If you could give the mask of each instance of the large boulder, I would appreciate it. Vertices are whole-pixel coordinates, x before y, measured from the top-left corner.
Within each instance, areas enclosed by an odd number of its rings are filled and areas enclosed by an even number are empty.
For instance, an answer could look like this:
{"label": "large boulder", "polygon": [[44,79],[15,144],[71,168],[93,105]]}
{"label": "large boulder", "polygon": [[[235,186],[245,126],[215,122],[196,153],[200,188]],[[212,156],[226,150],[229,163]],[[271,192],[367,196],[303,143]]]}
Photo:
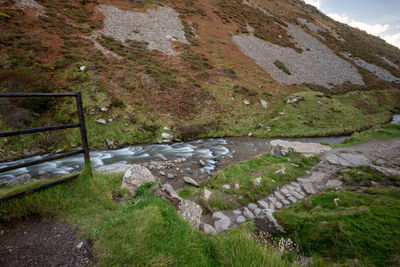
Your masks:
{"label": "large boulder", "polygon": [[318,155],[328,151],[332,148],[318,143],[305,143],[294,141],[294,142],[282,140],[274,140],[270,142],[270,153],[280,156],[284,156],[290,153],[296,152],[299,153],[304,153]]}
{"label": "large boulder", "polygon": [[150,182],[157,182],[152,174],[147,168],[140,165],[134,164],[136,165],[133,165],[125,172],[121,186],[121,188],[125,188],[129,190],[132,194],[135,194],[138,187],[145,183]]}
{"label": "large boulder", "polygon": [[180,205],[179,208],[179,214],[195,228],[198,230],[201,222],[202,209],[199,205],[194,202],[190,200],[183,200]]}
{"label": "large boulder", "polygon": [[347,167],[355,167],[363,165],[369,165],[371,164],[371,160],[370,160],[366,157],[364,155],[345,153],[335,153],[337,154],[332,154],[327,156],[327,161],[332,164]]}

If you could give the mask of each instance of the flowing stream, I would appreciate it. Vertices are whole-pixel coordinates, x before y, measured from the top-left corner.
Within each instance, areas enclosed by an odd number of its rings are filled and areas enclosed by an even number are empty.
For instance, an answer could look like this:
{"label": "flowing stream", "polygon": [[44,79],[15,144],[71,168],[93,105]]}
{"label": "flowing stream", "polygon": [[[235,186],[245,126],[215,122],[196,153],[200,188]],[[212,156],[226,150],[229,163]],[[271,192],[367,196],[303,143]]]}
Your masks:
{"label": "flowing stream", "polygon": [[[93,169],[117,163],[135,163],[148,162],[154,160],[176,160],[203,159],[206,164],[199,171],[208,173],[214,169],[218,160],[225,158],[231,158],[236,157],[244,159],[252,157],[269,151],[269,142],[274,139],[269,139],[248,137],[231,138],[203,139],[195,141],[175,143],[171,144],[158,144],[131,146],[115,150],[92,150],[90,153]],[[3,173],[0,173],[0,182],[14,183],[15,178],[19,176],[29,174],[30,177],[39,177],[45,175],[64,175],[76,171],[81,170],[84,164],[83,155],[79,155],[67,158],[44,163]],[[324,142],[332,144],[342,143],[346,137],[325,137],[323,138],[301,138],[285,139],[287,140],[305,142]],[[48,155],[41,155],[10,162],[6,162],[0,163],[0,168],[25,162],[37,160],[47,156]],[[400,114],[394,114],[392,123],[400,123]]]}
{"label": "flowing stream", "polygon": [[[216,160],[224,158],[238,157],[245,158],[263,153],[269,152],[269,142],[273,139],[269,139],[246,137],[233,138],[203,139],[195,141],[175,143],[171,144],[158,144],[131,146],[115,150],[91,150],[90,155],[93,169],[103,166],[119,163],[137,163],[155,160],[172,160],[203,159],[206,165],[201,168],[201,172],[209,172],[215,168]],[[83,155],[78,155],[70,157],[14,170],[0,174],[0,182],[11,182],[16,177],[23,175],[28,174],[32,177],[36,177],[44,175],[64,175],[82,169],[84,164]],[[304,142],[325,142],[334,144],[342,142],[346,137],[329,137],[325,138],[298,138],[289,140]],[[0,168],[25,162],[37,160],[47,156],[48,155],[41,155],[22,159],[16,161],[0,163]]]}

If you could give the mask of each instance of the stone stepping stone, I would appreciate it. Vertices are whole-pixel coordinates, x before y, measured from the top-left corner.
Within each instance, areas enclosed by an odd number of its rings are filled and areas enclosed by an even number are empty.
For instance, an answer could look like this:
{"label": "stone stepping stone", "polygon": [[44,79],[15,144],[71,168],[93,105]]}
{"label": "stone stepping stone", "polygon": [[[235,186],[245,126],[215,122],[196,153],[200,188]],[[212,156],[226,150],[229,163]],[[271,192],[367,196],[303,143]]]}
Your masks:
{"label": "stone stepping stone", "polygon": [[239,216],[236,218],[236,222],[240,224],[242,224],[246,221],[245,217],[241,216]]}
{"label": "stone stepping stone", "polygon": [[255,204],[253,203],[249,203],[251,204],[248,204],[248,208],[251,210],[254,210],[259,207]]}
{"label": "stone stepping stone", "polygon": [[239,210],[233,210],[233,212],[235,215],[239,215],[243,213]]}
{"label": "stone stepping stone", "polygon": [[246,218],[251,218],[249,219],[255,218],[254,214],[246,207],[243,209],[243,213]]}
{"label": "stone stepping stone", "polygon": [[258,202],[258,203],[262,208],[267,209],[269,208],[269,204],[265,201],[264,200],[260,200],[256,202]]}

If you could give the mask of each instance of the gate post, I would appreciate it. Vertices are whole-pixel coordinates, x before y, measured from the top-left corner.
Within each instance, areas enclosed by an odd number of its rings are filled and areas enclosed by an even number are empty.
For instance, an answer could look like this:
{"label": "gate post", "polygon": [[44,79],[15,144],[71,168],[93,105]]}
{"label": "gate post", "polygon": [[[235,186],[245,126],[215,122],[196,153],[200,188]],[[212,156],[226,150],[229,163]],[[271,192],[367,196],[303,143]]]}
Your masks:
{"label": "gate post", "polygon": [[85,164],[86,166],[90,165],[90,161],[89,148],[87,138],[87,134],[85,122],[83,107],[82,102],[82,95],[80,91],[76,91],[76,98],[78,114],[80,127],[81,136],[82,146],[84,153]]}

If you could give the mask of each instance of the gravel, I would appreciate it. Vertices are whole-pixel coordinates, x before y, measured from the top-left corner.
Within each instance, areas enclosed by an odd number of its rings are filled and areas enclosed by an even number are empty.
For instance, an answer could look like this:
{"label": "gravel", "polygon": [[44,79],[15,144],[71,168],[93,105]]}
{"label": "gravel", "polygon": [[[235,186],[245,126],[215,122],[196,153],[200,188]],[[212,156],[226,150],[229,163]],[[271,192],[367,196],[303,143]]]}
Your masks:
{"label": "gravel", "polygon": [[353,60],[354,63],[359,66],[373,73],[378,77],[383,80],[390,82],[400,83],[400,78],[394,76],[388,71],[384,69],[383,68],[367,62],[359,58],[354,58],[349,55],[350,54],[342,53],[342,55],[349,59]]}
{"label": "gravel", "polygon": [[382,59],[389,65],[394,68],[398,70],[400,70],[400,66],[397,65],[385,57],[379,57]]}
{"label": "gravel", "polygon": [[43,9],[44,7],[35,1],[33,0],[14,0],[15,4],[20,7],[24,8],[26,7],[30,8]]}
{"label": "gravel", "polygon": [[[357,68],[336,55],[325,45],[299,28],[289,23],[287,30],[289,35],[298,43],[296,46],[304,50],[301,54],[291,48],[278,46],[253,36],[246,36],[238,35],[233,37],[233,41],[237,44],[243,53],[253,59],[275,79],[280,82],[288,84],[295,84],[310,83],[324,86],[330,88],[334,85],[339,85],[348,81],[354,84],[360,85],[364,85],[363,77],[358,73]],[[291,75],[285,73],[273,64],[277,60],[283,62],[286,68],[290,71]]]}
{"label": "gravel", "polygon": [[159,7],[156,9],[151,9],[144,13],[144,12],[125,11],[113,6],[105,5],[100,5],[97,9],[104,14],[105,18],[104,23],[104,27],[101,33],[107,36],[110,36],[117,40],[123,42],[129,39],[139,41],[143,41],[148,43],[148,49],[153,50],[158,50],[170,55],[176,54],[171,45],[171,40],[177,41],[188,44],[183,30],[183,26],[179,18],[179,14],[173,9],[169,7]]}

